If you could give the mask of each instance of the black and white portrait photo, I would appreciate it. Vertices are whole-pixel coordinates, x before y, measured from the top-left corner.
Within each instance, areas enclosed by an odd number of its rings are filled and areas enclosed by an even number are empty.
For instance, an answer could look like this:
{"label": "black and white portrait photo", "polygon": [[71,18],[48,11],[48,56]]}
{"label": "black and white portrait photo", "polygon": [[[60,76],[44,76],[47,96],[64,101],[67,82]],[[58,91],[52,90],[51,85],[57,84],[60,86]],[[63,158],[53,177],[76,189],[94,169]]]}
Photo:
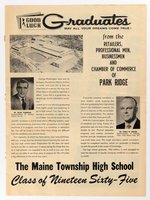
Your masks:
{"label": "black and white portrait photo", "polygon": [[140,108],[140,98],[138,97],[124,96],[126,97],[117,97],[116,100],[116,120],[117,126],[116,124],[116,129],[140,129],[140,111],[139,106]]}
{"label": "black and white portrait photo", "polygon": [[33,110],[34,108],[34,79],[32,78],[11,78],[11,110]]}

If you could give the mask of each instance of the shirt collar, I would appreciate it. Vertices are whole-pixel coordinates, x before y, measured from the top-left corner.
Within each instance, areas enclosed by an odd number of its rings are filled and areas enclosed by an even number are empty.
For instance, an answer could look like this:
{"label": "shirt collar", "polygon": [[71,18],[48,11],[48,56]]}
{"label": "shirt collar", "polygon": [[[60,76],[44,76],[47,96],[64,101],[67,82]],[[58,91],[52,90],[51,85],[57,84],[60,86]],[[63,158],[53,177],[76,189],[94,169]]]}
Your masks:
{"label": "shirt collar", "polygon": [[131,126],[130,129],[134,129],[133,128],[136,122],[137,118],[136,118],[130,123],[125,122],[125,127],[126,129],[129,124]]}
{"label": "shirt collar", "polygon": [[21,102],[23,98],[25,101],[25,97],[20,97],[18,93],[18,98],[19,98]]}

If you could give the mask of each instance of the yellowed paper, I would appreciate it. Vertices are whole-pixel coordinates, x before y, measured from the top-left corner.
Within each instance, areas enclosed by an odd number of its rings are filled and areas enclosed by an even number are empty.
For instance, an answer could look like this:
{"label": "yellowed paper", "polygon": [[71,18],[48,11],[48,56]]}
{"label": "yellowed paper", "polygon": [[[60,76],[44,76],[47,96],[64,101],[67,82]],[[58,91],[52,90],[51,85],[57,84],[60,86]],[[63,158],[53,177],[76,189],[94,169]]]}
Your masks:
{"label": "yellowed paper", "polygon": [[73,195],[100,196],[104,195],[119,196],[140,196],[145,195],[146,184],[145,155],[146,124],[145,120],[146,112],[146,11],[146,5],[87,5],[73,6],[6,6],[6,70],[7,134],[7,195]]}

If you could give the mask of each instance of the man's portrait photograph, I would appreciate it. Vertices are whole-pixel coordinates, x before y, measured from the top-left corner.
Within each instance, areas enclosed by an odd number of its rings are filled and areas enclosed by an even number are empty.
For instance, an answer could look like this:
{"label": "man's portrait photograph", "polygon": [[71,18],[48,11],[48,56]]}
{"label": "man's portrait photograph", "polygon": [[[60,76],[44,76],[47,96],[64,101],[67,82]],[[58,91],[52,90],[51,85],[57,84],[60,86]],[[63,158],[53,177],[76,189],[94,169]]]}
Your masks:
{"label": "man's portrait photograph", "polygon": [[123,97],[116,97],[116,129],[140,129],[140,97],[136,97],[127,96]]}
{"label": "man's portrait photograph", "polygon": [[11,78],[11,110],[33,110],[34,108],[34,79],[33,77],[29,77],[27,78]]}

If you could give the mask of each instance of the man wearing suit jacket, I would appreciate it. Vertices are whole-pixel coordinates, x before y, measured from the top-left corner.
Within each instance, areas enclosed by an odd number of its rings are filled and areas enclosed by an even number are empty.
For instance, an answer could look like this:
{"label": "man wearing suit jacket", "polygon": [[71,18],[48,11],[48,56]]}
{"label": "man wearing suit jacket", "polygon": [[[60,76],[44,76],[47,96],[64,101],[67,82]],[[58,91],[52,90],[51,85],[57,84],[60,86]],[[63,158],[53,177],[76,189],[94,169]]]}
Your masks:
{"label": "man wearing suit jacket", "polygon": [[136,114],[137,116],[138,106],[137,108],[137,103],[136,99],[132,98],[134,97],[128,97],[128,96],[123,98],[120,104],[120,110],[121,116],[124,121],[124,123],[122,123],[116,126],[117,129],[140,129],[140,121],[137,117]]}
{"label": "man wearing suit jacket", "polygon": [[28,81],[24,79],[20,79],[17,83],[16,89],[17,91],[17,93],[11,97],[11,109],[14,110],[33,110],[34,108],[34,104],[33,99],[27,96],[27,95],[29,88],[29,83]]}

